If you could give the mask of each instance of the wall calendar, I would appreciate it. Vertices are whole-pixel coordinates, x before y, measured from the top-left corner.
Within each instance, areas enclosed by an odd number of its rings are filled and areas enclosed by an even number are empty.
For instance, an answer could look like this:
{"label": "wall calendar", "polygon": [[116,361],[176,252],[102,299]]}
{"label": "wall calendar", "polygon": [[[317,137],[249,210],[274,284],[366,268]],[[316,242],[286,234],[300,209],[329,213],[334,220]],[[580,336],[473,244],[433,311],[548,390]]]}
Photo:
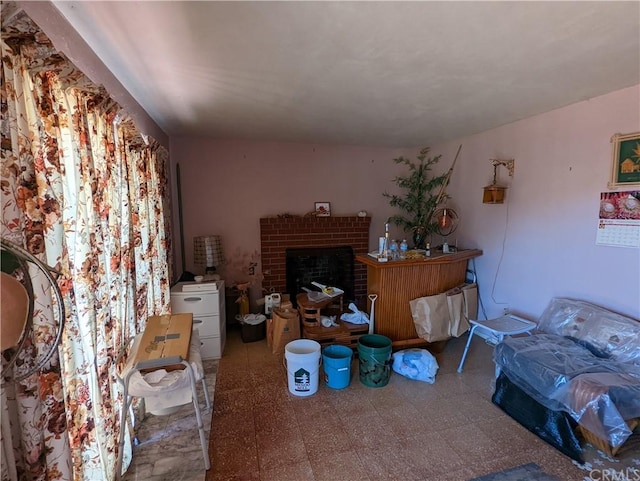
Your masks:
{"label": "wall calendar", "polygon": [[600,201],[599,216],[596,240],[596,245],[603,245],[623,247],[640,248],[640,191],[626,191],[624,192],[603,192],[600,196]]}

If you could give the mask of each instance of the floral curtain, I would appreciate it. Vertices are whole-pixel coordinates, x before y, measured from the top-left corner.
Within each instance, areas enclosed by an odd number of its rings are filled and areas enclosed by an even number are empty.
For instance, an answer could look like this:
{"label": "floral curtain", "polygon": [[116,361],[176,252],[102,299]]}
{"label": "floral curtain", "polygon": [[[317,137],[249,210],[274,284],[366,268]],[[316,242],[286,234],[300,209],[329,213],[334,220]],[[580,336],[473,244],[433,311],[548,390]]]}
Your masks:
{"label": "floral curtain", "polygon": [[[10,26],[2,25],[2,176],[0,187],[2,206],[1,237],[20,245],[62,273],[58,281],[65,301],[66,327],[58,353],[43,370],[20,382],[2,380],[2,479],[65,480],[114,480],[122,393],[117,381],[115,360],[126,339],[141,331],[148,316],[169,313],[169,233],[167,152],[152,139],[144,138],[136,129],[134,124],[101,87],[96,86],[50,45],[49,40],[28,17],[22,13],[13,18]],[[43,291],[33,328],[48,332],[52,322],[51,298]],[[123,466],[129,466],[132,446],[126,442]],[[46,343],[48,337],[40,335],[38,342]],[[12,455],[16,468],[8,464]]]}

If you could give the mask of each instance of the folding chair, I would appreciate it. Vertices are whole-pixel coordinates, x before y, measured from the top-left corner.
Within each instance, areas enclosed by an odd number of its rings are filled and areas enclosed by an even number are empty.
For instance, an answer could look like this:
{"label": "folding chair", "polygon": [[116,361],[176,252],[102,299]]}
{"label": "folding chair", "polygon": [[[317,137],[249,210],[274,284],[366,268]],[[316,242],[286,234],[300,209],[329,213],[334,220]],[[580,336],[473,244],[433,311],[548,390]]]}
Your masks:
{"label": "folding chair", "polygon": [[[536,327],[536,323],[512,314],[508,314],[499,318],[487,320],[470,320],[469,322],[472,326],[470,330],[468,339],[459,365],[457,371],[461,374],[471,342],[476,331],[479,328],[484,330],[495,336],[500,343],[505,336],[526,333],[530,335],[530,331]],[[499,367],[496,366],[496,379],[499,374]]]}

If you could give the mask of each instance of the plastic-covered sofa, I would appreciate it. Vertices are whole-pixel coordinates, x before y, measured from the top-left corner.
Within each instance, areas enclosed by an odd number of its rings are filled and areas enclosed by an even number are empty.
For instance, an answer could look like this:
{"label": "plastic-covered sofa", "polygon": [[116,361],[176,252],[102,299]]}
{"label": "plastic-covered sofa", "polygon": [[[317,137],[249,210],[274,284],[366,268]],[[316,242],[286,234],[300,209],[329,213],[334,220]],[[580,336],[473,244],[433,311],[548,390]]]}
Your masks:
{"label": "plastic-covered sofa", "polygon": [[508,414],[527,428],[571,458],[582,462],[582,438],[613,456],[640,424],[640,322],[583,301],[557,298],[551,301],[540,318],[537,333],[527,337],[507,338],[496,346],[494,359],[500,372],[492,400]]}

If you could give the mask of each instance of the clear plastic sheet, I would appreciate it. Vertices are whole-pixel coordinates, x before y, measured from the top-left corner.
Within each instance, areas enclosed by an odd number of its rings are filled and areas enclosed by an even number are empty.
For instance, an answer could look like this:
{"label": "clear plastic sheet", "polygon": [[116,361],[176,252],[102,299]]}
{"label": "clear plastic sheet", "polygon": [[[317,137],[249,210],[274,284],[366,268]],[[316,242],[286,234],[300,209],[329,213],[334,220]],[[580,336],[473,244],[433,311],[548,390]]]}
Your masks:
{"label": "clear plastic sheet", "polygon": [[553,298],[543,313],[538,324],[538,329],[544,332],[583,341],[597,354],[601,356],[609,356],[618,361],[634,363],[640,367],[640,322],[583,301],[560,298]]}
{"label": "clear plastic sheet", "polygon": [[640,417],[640,322],[619,315],[581,301],[565,299],[554,299],[542,315],[538,325],[544,332],[525,337],[507,338],[496,347],[494,354],[495,362],[510,380],[530,396],[548,409],[566,411],[582,426],[614,447],[620,446],[632,433],[625,421]]}

